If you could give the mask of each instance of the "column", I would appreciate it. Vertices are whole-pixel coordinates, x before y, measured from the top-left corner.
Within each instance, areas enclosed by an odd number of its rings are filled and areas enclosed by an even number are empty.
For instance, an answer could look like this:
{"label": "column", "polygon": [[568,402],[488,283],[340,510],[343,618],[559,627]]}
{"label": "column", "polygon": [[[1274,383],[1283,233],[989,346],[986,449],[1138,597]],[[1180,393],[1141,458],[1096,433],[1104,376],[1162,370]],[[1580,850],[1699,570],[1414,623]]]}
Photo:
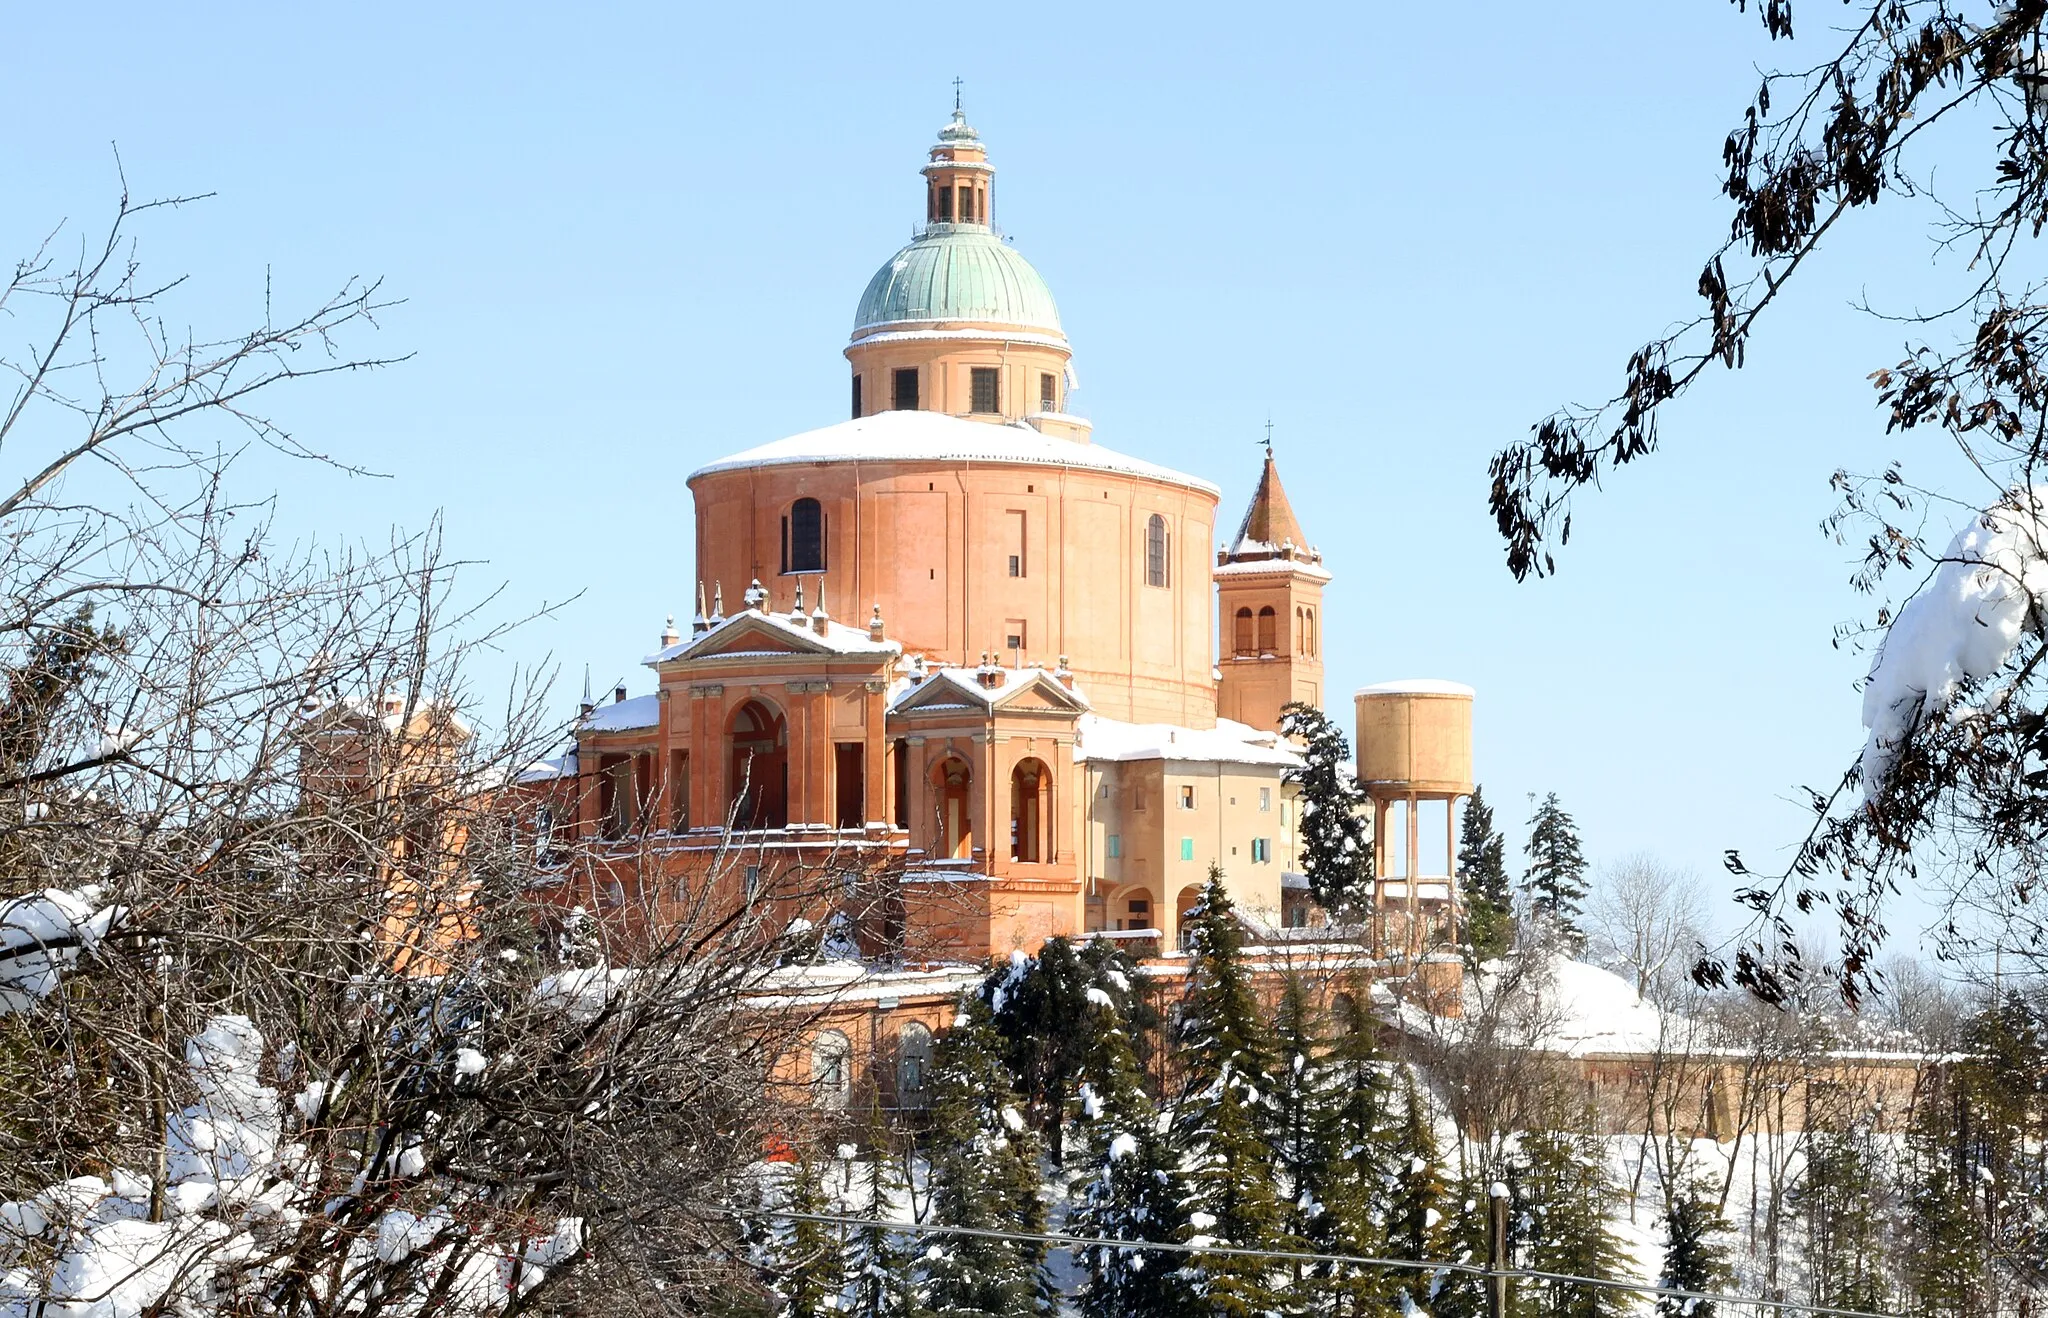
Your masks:
{"label": "column", "polygon": [[1419,868],[1419,797],[1411,787],[1407,797],[1406,837],[1408,926],[1406,940],[1410,963],[1416,958],[1420,945],[1418,872]]}

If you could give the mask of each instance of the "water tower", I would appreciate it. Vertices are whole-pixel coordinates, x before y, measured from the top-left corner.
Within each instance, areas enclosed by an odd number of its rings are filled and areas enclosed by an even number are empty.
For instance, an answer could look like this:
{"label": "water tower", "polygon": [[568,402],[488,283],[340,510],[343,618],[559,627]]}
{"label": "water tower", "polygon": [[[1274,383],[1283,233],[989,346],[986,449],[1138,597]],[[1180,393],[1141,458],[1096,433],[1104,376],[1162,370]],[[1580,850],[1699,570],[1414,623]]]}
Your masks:
{"label": "water tower", "polygon": [[[1375,954],[1389,956],[1397,945],[1412,963],[1428,945],[1453,943],[1457,929],[1455,802],[1473,791],[1471,739],[1473,688],[1453,682],[1423,679],[1382,683],[1360,689],[1355,695],[1357,778],[1372,803],[1375,872],[1373,926]],[[1419,816],[1424,803],[1444,803],[1444,865],[1442,874],[1421,873]],[[1390,818],[1396,805],[1402,807],[1405,856],[1392,856]]]}

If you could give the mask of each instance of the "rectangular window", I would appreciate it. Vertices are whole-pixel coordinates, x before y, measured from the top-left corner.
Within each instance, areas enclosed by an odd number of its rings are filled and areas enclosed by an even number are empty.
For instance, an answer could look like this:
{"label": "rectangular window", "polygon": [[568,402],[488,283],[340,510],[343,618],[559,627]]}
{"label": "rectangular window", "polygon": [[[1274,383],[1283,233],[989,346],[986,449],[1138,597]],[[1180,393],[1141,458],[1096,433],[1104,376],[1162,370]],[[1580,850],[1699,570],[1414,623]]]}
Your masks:
{"label": "rectangular window", "polygon": [[1007,510],[1006,545],[1008,549],[1008,575],[1013,578],[1026,577],[1026,513],[1022,510]]}
{"label": "rectangular window", "polygon": [[1146,799],[1142,787],[1137,787],[1132,789],[1132,809],[1137,812],[1144,812],[1146,808]]}
{"label": "rectangular window", "polygon": [[937,219],[943,222],[951,222],[954,214],[953,197],[953,189],[949,186],[943,186],[936,189],[937,195]]}
{"label": "rectangular window", "polygon": [[670,797],[670,829],[675,832],[687,832],[690,826],[689,801],[689,756],[687,751],[673,750],[670,757],[669,783]]}
{"label": "rectangular window", "polygon": [[1040,410],[1048,413],[1057,411],[1057,378],[1054,373],[1040,373]]}
{"label": "rectangular window", "polygon": [[971,367],[970,372],[970,407],[972,412],[980,414],[992,414],[1000,412],[999,389],[1000,370],[995,367]]}
{"label": "rectangular window", "polygon": [[758,897],[760,889],[760,867],[756,865],[746,865],[744,873],[744,889],[745,899],[751,902]]}
{"label": "rectangular window", "polygon": [[1180,847],[1182,861],[1192,861],[1194,857],[1194,839],[1190,837],[1182,837]]}
{"label": "rectangular window", "polygon": [[958,187],[959,201],[959,219],[965,223],[974,223],[974,199],[971,187],[963,184]]}
{"label": "rectangular window", "polygon": [[1259,811],[1264,812],[1270,812],[1272,803],[1271,788],[1262,786],[1259,790]]}
{"label": "rectangular window", "polygon": [[919,374],[917,368],[898,368],[893,371],[893,409],[898,410],[917,410],[919,406]]}
{"label": "rectangular window", "polygon": [[1270,863],[1270,840],[1262,838],[1254,838],[1251,842],[1251,858],[1254,863]]}
{"label": "rectangular window", "polygon": [[864,774],[865,764],[864,745],[860,743],[835,743],[835,772],[836,826],[843,830],[860,829],[864,822],[865,790]]}
{"label": "rectangular window", "polygon": [[1118,859],[1121,855],[1121,841],[1120,834],[1107,834],[1107,856],[1111,859]]}
{"label": "rectangular window", "polygon": [[852,377],[851,394],[851,416],[856,419],[862,416],[863,412],[862,401],[862,378],[858,373]]}
{"label": "rectangular window", "polygon": [[906,740],[898,739],[894,744],[895,802],[894,822],[897,828],[907,830],[909,826],[911,805],[910,800],[911,775],[910,748]]}
{"label": "rectangular window", "polygon": [[1180,789],[1180,805],[1182,809],[1193,810],[1196,806],[1196,788],[1192,785],[1183,785]]}
{"label": "rectangular window", "polygon": [[1023,619],[1008,619],[1005,624],[1005,646],[1008,650],[1022,652],[1026,647],[1026,625]]}

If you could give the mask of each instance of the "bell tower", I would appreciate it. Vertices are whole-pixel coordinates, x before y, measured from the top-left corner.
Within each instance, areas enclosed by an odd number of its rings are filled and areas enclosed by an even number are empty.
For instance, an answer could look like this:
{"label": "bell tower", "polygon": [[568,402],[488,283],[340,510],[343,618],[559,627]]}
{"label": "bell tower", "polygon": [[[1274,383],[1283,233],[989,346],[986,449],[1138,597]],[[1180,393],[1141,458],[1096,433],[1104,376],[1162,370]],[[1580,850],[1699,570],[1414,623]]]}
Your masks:
{"label": "bell tower", "polygon": [[1234,542],[1219,549],[1214,578],[1217,585],[1220,641],[1218,715],[1264,730],[1277,731],[1283,706],[1293,701],[1320,706],[1324,692],[1321,652],[1323,588],[1333,575],[1323,566],[1321,552],[1310,546],[1282,487],[1272,452],[1269,430],[1265,459],[1258,486]]}

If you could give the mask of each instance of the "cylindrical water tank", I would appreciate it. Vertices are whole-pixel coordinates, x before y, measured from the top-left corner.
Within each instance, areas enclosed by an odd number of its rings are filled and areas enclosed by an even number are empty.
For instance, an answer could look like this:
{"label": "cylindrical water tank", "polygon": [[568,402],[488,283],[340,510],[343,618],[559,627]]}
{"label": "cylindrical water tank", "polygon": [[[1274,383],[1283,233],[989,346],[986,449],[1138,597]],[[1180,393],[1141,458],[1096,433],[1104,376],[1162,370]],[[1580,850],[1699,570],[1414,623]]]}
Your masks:
{"label": "cylindrical water tank", "polygon": [[1362,688],[1355,694],[1358,781],[1371,791],[1399,784],[1401,790],[1433,795],[1465,795],[1473,791],[1471,739],[1473,688],[1432,678],[1376,684]]}

